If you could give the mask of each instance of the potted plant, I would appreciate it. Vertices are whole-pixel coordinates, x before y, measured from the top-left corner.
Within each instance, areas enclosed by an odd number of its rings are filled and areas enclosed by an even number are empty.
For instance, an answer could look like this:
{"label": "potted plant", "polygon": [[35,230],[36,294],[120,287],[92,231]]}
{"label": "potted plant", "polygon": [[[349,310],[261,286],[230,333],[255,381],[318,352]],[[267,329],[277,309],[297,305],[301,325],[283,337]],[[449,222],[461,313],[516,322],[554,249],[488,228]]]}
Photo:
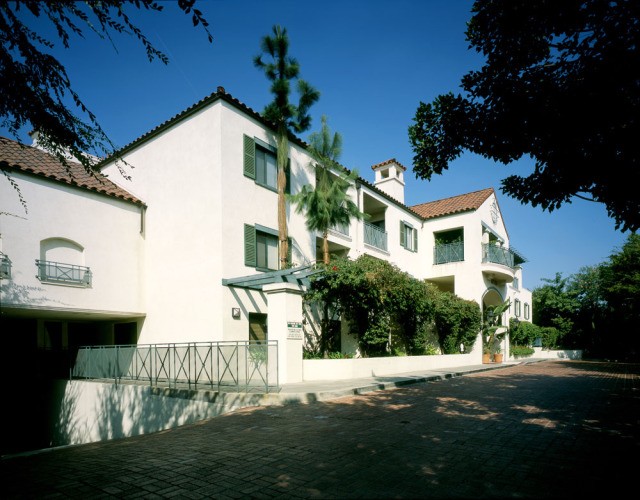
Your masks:
{"label": "potted plant", "polygon": [[495,363],[502,363],[503,361],[503,355],[501,351],[501,348],[499,344],[495,344],[497,345],[494,348],[494,353],[493,357]]}
{"label": "potted plant", "polygon": [[483,356],[482,360],[483,364],[487,364],[491,362],[491,350],[487,343],[483,346]]}

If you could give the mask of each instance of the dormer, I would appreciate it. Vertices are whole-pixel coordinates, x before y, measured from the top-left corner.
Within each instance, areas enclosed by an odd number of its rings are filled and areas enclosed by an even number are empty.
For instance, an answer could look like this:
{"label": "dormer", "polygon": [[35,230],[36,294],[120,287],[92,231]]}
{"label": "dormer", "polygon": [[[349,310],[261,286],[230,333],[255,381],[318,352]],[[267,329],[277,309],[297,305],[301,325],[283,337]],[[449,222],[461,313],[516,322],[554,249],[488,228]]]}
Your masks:
{"label": "dormer", "polygon": [[404,173],[407,169],[393,158],[384,162],[374,165],[371,167],[375,174],[375,180],[374,185],[379,189],[404,205],[404,190],[405,188]]}

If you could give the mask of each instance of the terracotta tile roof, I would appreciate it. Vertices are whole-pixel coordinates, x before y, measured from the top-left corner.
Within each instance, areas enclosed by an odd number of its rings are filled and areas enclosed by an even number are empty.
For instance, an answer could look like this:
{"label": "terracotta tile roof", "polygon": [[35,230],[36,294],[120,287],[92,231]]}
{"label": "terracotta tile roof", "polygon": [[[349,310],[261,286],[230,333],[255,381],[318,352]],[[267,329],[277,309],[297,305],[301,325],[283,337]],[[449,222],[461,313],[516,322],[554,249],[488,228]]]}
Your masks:
{"label": "terracotta tile roof", "polygon": [[407,170],[405,166],[404,166],[394,158],[390,159],[374,165],[370,168],[375,171],[375,169],[389,164],[394,163],[404,170],[405,171]]}
{"label": "terracotta tile roof", "polygon": [[417,205],[409,207],[416,213],[425,219],[429,219],[451,214],[464,212],[478,209],[487,198],[494,193],[494,188],[487,188],[482,190]]}
{"label": "terracotta tile roof", "polygon": [[46,152],[34,147],[25,145],[4,137],[0,137],[0,169],[12,169],[46,178],[56,182],[59,182],[118,198],[138,204],[144,204],[143,202],[115,184],[102,174],[98,172],[93,176],[86,172],[82,165],[74,161],[67,161],[68,169],[55,157]]}

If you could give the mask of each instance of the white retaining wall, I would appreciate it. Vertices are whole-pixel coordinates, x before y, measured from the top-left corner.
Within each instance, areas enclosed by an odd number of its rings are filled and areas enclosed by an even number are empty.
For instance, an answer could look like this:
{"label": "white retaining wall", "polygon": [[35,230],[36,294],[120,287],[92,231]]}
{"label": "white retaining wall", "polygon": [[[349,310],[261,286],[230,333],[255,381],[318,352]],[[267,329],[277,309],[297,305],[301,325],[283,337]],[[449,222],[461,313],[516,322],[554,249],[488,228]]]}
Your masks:
{"label": "white retaining wall", "polygon": [[209,418],[247,406],[257,406],[264,402],[265,395],[259,394],[220,393],[214,391],[195,391],[171,389],[153,388],[146,386],[75,380],[71,381],[60,380],[55,382],[62,400],[51,401],[52,406],[49,410],[51,446],[75,445],[152,433]]}
{"label": "white retaining wall", "polygon": [[[547,350],[540,347],[534,347],[534,354],[523,358],[518,358],[518,360],[535,359],[569,359],[573,360],[582,359],[583,351],[579,349],[573,350]],[[515,359],[517,358],[510,357],[510,359]]]}
{"label": "white retaining wall", "polygon": [[371,358],[337,359],[321,359],[303,360],[303,381],[337,380],[395,375],[410,372],[481,364],[481,354],[474,352],[466,354],[409,356]]}

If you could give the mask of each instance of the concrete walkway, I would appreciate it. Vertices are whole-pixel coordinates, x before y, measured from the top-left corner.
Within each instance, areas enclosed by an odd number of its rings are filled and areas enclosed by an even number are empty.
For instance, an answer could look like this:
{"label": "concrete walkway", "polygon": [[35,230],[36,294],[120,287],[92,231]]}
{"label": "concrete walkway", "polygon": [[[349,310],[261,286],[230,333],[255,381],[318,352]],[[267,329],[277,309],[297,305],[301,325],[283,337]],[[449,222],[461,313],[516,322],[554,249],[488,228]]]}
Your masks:
{"label": "concrete walkway", "polygon": [[640,439],[640,365],[570,361],[546,361],[513,365],[483,365],[439,372],[404,374],[380,379],[308,385],[291,384],[282,388],[283,402],[300,400],[300,394],[317,402],[246,408],[199,423],[144,436],[4,458],[0,463],[2,498],[495,498],[579,498],[605,494],[607,498],[625,497],[634,490]]}

